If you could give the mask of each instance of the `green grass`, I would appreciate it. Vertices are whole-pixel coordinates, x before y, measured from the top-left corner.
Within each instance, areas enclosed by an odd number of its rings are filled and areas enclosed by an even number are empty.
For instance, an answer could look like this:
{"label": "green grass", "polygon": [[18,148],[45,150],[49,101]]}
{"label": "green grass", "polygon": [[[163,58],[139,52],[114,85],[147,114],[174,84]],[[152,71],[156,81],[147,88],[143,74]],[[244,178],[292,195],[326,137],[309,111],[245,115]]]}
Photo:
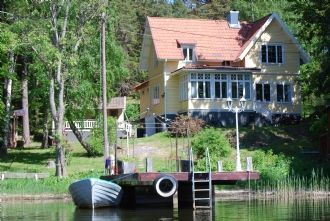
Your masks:
{"label": "green grass", "polygon": [[[240,128],[240,137],[242,169],[246,168],[246,156],[253,156],[254,169],[259,169],[262,173],[263,180],[258,183],[258,188],[263,189],[285,189],[290,189],[292,185],[297,186],[302,185],[306,187],[311,187],[309,180],[313,178],[312,171],[323,171],[321,176],[317,177],[318,181],[313,184],[319,182],[323,185],[313,185],[317,189],[321,186],[326,190],[325,186],[329,184],[330,170],[330,165],[319,161],[319,159],[311,156],[300,153],[305,150],[318,150],[318,143],[310,137],[307,123],[303,123],[299,125],[294,125],[274,127],[265,127],[252,129],[248,127],[244,127]],[[104,163],[102,156],[92,158],[87,156],[86,152],[79,144],[75,143],[70,145],[70,151],[67,159],[68,165],[68,178],[60,179],[54,177],[55,169],[51,169],[47,168],[47,162],[55,159],[55,153],[54,148],[45,149],[41,149],[35,144],[31,147],[20,149],[9,149],[7,157],[0,159],[0,171],[23,172],[44,172],[49,173],[52,177],[37,181],[30,179],[5,180],[1,182],[0,188],[0,192],[5,193],[27,194],[42,193],[66,193],[70,183],[77,179],[89,177],[99,177],[103,172]],[[136,164],[139,172],[145,172],[145,158],[150,157],[153,161],[153,170],[156,171],[166,172],[175,171],[176,139],[165,133],[159,133],[149,137],[130,139],[130,156],[127,158],[126,143],[125,139],[119,141],[118,159],[124,160],[128,160]],[[236,145],[235,140],[235,128],[220,128],[225,133],[231,142],[232,150],[229,156],[222,159],[225,171],[233,171],[235,167],[235,160],[236,156],[235,149]],[[180,159],[188,159],[188,138],[178,138],[178,154]],[[261,157],[262,164],[255,158]],[[290,180],[294,180],[298,184],[292,184]]]}

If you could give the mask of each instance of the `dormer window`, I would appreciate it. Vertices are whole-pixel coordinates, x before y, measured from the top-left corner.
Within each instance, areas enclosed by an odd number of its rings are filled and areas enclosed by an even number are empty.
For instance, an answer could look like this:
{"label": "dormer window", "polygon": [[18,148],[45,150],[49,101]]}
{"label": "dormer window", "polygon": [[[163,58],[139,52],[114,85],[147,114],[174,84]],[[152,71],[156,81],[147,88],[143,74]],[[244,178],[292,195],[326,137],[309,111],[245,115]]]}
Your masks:
{"label": "dormer window", "polygon": [[283,63],[283,50],[282,45],[274,44],[266,44],[261,46],[261,59],[262,63],[275,64],[279,64]]}
{"label": "dormer window", "polygon": [[182,46],[183,53],[184,57],[184,61],[192,62],[194,59],[194,46],[190,46],[192,45],[188,46]]}

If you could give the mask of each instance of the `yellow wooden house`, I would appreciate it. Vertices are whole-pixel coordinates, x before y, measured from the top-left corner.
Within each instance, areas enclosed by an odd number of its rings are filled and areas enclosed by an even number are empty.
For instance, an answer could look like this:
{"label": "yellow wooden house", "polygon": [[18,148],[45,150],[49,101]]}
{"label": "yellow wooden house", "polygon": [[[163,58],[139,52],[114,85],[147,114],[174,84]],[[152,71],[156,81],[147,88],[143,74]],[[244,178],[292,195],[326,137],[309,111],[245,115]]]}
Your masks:
{"label": "yellow wooden house", "polygon": [[147,17],[140,60],[140,68],[148,73],[148,80],[136,86],[140,96],[140,117],[145,123],[147,134],[153,134],[160,126],[180,114],[185,114],[203,119],[210,124],[224,126],[234,123],[235,115],[228,110],[228,100],[232,101],[233,106],[239,106],[239,101],[244,99],[246,105],[244,110],[240,115],[240,122],[245,124],[252,122],[260,124],[277,122],[282,119],[299,119],[301,112],[301,102],[300,87],[296,80],[299,76],[300,65],[310,61],[309,57],[285,24],[275,12],[254,22],[240,22],[238,18],[239,11],[231,11],[227,20],[214,20]]}

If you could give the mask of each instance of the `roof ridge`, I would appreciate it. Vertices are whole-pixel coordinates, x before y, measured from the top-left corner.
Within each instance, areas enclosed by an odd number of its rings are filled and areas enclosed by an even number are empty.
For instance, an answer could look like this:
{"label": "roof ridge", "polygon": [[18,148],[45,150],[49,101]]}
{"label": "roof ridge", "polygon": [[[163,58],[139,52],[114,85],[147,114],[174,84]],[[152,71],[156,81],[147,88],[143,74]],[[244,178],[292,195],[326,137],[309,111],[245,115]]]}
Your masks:
{"label": "roof ridge", "polygon": [[[151,16],[147,16],[148,20],[149,18],[153,19],[157,19],[172,20],[184,20],[199,21],[197,20],[201,21],[205,21],[218,22],[220,21],[221,22],[229,22],[225,19],[212,19],[196,18],[185,18],[169,17],[161,17]],[[252,23],[244,20],[240,20],[240,22],[245,22]]]}

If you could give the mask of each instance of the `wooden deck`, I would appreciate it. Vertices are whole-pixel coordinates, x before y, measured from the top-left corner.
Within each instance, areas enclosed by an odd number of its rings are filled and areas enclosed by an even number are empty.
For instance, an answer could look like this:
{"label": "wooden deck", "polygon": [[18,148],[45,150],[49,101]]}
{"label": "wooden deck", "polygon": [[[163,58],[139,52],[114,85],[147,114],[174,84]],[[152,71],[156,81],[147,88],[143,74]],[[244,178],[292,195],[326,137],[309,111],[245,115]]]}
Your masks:
{"label": "wooden deck", "polygon": [[[152,185],[154,180],[159,176],[165,174],[173,176],[178,182],[191,182],[191,173],[187,172],[172,172],[168,173],[152,172],[146,173],[136,173],[126,174],[107,176],[102,176],[101,179],[110,180],[122,186],[139,186]],[[256,180],[260,178],[259,172],[249,172],[243,171],[245,172],[212,172],[212,184],[214,185],[221,184],[235,184],[237,181]]]}

